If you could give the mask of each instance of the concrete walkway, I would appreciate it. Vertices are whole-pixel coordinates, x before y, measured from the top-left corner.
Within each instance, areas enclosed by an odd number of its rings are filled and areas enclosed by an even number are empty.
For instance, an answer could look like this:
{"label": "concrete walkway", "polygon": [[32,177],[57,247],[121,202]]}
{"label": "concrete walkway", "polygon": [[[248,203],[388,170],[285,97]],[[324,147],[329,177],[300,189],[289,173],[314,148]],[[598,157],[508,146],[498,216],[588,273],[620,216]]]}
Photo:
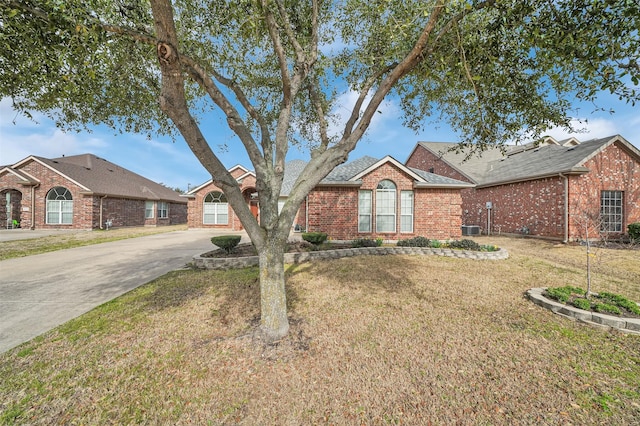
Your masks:
{"label": "concrete walkway", "polygon": [[[196,255],[213,249],[210,239],[216,232],[211,230],[189,230],[152,235],[0,261],[0,354],[143,284],[186,265]],[[249,241],[245,233],[242,242]]]}

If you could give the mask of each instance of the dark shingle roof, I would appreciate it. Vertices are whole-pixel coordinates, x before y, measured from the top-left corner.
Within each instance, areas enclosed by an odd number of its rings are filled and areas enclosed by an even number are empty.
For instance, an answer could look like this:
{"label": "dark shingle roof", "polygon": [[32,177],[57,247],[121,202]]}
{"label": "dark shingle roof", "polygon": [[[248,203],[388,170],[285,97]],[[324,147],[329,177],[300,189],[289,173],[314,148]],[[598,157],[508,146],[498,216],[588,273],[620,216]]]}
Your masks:
{"label": "dark shingle roof", "polygon": [[326,176],[320,183],[324,184],[335,182],[346,182],[373,165],[380,160],[369,156],[365,156],[350,162],[339,165]]}
{"label": "dark shingle roof", "polygon": [[104,195],[151,200],[159,200],[186,203],[185,199],[180,197],[178,193],[172,190],[124,168],[92,154],[79,155],[49,159],[41,157],[33,157],[97,195]]}
{"label": "dark shingle roof", "polygon": [[620,136],[614,136],[606,138],[595,139],[575,145],[565,146],[555,143],[537,147],[533,145],[506,147],[506,151],[502,152],[500,148],[491,148],[480,155],[468,157],[467,151],[456,151],[452,150],[458,144],[446,143],[420,142],[421,145],[435,154],[441,156],[443,160],[470,178],[479,185],[490,185],[513,181],[529,180],[560,173],[584,173],[589,171],[583,166],[586,161],[612,143],[619,142],[629,150],[639,155],[638,150]]}

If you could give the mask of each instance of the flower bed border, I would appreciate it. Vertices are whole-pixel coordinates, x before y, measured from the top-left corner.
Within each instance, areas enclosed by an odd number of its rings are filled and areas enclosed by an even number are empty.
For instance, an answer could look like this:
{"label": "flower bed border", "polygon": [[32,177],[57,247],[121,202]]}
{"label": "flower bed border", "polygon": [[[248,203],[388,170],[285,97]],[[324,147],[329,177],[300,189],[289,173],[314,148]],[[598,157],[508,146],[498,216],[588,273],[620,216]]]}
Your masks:
{"label": "flower bed border", "polygon": [[528,299],[534,303],[559,315],[591,325],[600,327],[613,328],[628,333],[640,335],[640,319],[617,316],[584,310],[549,299],[543,295],[546,288],[531,288],[526,294]]}
{"label": "flower bed border", "polygon": [[[327,260],[364,255],[434,255],[481,260],[502,260],[508,258],[508,252],[502,248],[492,252],[461,250],[442,248],[414,247],[364,247],[356,248],[312,251],[308,252],[285,253],[285,263],[294,264],[320,260]],[[242,268],[258,265],[258,256],[219,258],[203,257],[198,255],[193,257],[193,264],[196,268],[221,270]]]}

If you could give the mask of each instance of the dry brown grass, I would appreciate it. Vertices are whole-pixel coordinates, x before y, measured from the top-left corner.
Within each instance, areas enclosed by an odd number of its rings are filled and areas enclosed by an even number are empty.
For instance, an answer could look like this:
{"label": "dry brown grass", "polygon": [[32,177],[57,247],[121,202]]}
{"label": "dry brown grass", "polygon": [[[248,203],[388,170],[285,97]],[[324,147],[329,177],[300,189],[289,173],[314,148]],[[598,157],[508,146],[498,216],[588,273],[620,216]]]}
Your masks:
{"label": "dry brown grass", "polygon": [[[102,243],[137,237],[188,229],[186,224],[184,225],[177,225],[157,227],[132,227],[118,228],[107,230],[101,230],[70,232],[66,232],[44,237],[26,239],[11,241],[3,241],[0,245],[0,260],[31,255],[64,249]],[[24,230],[18,230],[14,232],[28,233],[30,231]]]}
{"label": "dry brown grass", "polygon": [[[479,240],[508,248],[512,256],[504,262],[416,256],[358,257],[288,267],[288,295],[292,326],[290,336],[276,345],[263,346],[251,337],[259,314],[257,270],[174,272],[0,357],[0,420],[28,424],[131,424],[245,424],[250,425],[359,424],[639,424],[640,414],[640,337],[597,329],[561,318],[525,300],[522,293],[531,286],[579,285],[584,276],[580,261],[584,249],[537,241],[494,238]],[[620,251],[603,256],[596,273],[597,290],[610,289],[638,300],[640,273],[634,253]]]}

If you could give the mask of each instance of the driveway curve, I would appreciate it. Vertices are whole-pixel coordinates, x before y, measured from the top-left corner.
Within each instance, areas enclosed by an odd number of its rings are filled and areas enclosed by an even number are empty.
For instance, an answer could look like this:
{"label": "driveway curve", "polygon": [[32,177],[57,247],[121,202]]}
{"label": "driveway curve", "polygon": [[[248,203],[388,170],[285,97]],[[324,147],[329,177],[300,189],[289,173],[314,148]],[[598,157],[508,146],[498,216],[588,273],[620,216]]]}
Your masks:
{"label": "driveway curve", "polygon": [[[211,230],[186,230],[140,237],[0,261],[0,354],[127,292],[174,270],[182,268],[196,255],[212,249],[210,238],[216,233]],[[243,241],[249,239],[243,233]]]}

